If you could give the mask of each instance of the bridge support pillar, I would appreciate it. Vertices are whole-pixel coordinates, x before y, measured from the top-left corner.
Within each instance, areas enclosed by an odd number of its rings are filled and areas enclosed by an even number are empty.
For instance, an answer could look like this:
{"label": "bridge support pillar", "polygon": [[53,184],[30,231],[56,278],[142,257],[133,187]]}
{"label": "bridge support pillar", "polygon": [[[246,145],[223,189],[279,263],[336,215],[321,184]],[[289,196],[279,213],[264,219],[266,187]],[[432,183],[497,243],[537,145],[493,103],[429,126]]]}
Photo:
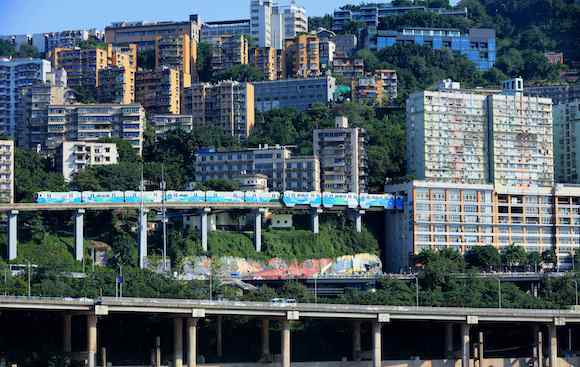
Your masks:
{"label": "bridge support pillar", "polygon": [[256,252],[261,252],[262,240],[262,221],[263,213],[265,213],[265,209],[259,209],[254,212],[254,241]]}
{"label": "bridge support pillar", "polygon": [[353,353],[352,360],[355,361],[360,361],[361,357],[361,353],[362,349],[361,344],[361,321],[357,320],[353,322],[353,336],[352,334],[353,340],[352,339],[353,345]]}
{"label": "bridge support pillar", "polygon": [[534,325],[533,328],[534,338],[533,357],[535,362],[534,367],[543,367],[544,363],[543,344],[543,334],[538,325]]}
{"label": "bridge support pillar", "polygon": [[71,335],[72,329],[72,315],[70,314],[64,314],[63,319],[63,351],[66,355],[72,352],[72,339]]}
{"label": "bridge support pillar", "polygon": [[319,214],[322,213],[322,209],[312,209],[310,213],[311,225],[312,232],[315,234],[319,234]]}
{"label": "bridge support pillar", "polygon": [[174,350],[173,367],[183,367],[183,319],[178,317],[173,319],[174,325],[173,329],[174,333],[174,347],[173,352]]}
{"label": "bridge support pillar", "polygon": [[84,256],[84,219],[85,209],[78,209],[75,214],[75,259],[78,261],[82,261]]}
{"label": "bridge support pillar", "polygon": [[270,328],[269,323],[269,319],[262,319],[261,322],[261,361],[266,362],[270,361],[270,334],[269,330]]}
{"label": "bridge support pillar", "polygon": [[377,321],[373,322],[373,335],[372,339],[373,345],[373,362],[372,367],[381,367],[382,363],[382,323]]}
{"label": "bridge support pillar", "polygon": [[208,215],[211,211],[211,209],[209,208],[205,208],[200,211],[200,234],[202,245],[203,251],[206,252],[208,251]]}
{"label": "bridge support pillar", "polygon": [[461,326],[461,333],[462,337],[461,344],[462,348],[461,349],[461,355],[462,359],[461,366],[464,367],[470,367],[470,325],[464,322]]}
{"label": "bridge support pillar", "polygon": [[478,367],[485,367],[484,362],[484,335],[483,331],[480,330],[478,333],[478,342],[477,351],[478,363]]}
{"label": "bridge support pillar", "polygon": [[558,367],[558,348],[557,327],[555,324],[551,324],[548,326],[549,344],[549,367]]}
{"label": "bridge support pillar", "polygon": [[8,217],[9,222],[8,227],[8,260],[13,260],[17,258],[17,224],[18,210],[13,210],[9,212]]}
{"label": "bridge support pillar", "polygon": [[97,355],[97,318],[96,314],[88,314],[87,317],[87,340],[88,362],[88,367],[97,367],[96,361]]}
{"label": "bridge support pillar", "polygon": [[282,363],[282,367],[291,367],[291,340],[290,321],[286,319],[282,321],[282,331],[281,340],[282,344],[281,347]]}
{"label": "bridge support pillar", "polygon": [[222,316],[217,316],[216,331],[216,346],[218,359],[223,357],[223,341],[222,343],[223,337],[222,333],[223,327],[223,320]]}
{"label": "bridge support pillar", "polygon": [[147,215],[149,210],[142,207],[139,211],[139,266],[142,270],[146,267],[148,231],[147,230]]}
{"label": "bridge support pillar", "polygon": [[448,322],[445,326],[445,357],[451,360],[454,356],[453,343],[453,324]]}
{"label": "bridge support pillar", "polygon": [[154,357],[155,361],[155,367],[161,367],[161,340],[159,336],[157,336],[156,339],[155,350],[154,354],[156,355]]}
{"label": "bridge support pillar", "polygon": [[197,325],[198,319],[191,317],[187,319],[187,332],[188,348],[187,353],[188,363],[188,367],[197,367]]}
{"label": "bridge support pillar", "polygon": [[353,210],[351,213],[353,221],[354,221],[355,229],[357,233],[361,233],[362,231],[362,218],[365,213],[365,211],[363,210]]}

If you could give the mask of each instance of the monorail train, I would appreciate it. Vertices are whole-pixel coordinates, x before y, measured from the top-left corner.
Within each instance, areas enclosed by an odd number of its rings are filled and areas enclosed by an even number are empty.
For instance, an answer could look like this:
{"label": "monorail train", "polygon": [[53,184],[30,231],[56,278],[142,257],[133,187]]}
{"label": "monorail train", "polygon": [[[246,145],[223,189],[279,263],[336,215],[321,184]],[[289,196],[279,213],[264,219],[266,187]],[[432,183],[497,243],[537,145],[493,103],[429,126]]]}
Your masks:
{"label": "monorail train", "polygon": [[162,203],[164,199],[167,204],[198,204],[202,203],[233,204],[259,204],[280,203],[287,207],[304,206],[319,208],[345,207],[355,209],[368,209],[372,208],[403,209],[403,199],[390,194],[386,194],[310,192],[300,192],[286,191],[282,193],[272,192],[235,191],[231,192],[203,191],[126,191],[92,192],[86,191],[84,192],[38,192],[35,198],[36,203],[43,204],[101,204],[124,203]]}

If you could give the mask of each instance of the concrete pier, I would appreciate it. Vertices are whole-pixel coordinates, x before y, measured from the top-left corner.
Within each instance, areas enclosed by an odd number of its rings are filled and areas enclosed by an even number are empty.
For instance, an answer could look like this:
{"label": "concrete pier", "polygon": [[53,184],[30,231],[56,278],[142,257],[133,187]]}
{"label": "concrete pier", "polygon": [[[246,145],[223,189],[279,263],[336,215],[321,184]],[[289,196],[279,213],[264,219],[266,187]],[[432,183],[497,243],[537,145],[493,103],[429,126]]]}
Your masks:
{"label": "concrete pier", "polygon": [[217,318],[216,325],[216,342],[217,356],[220,358],[224,357],[223,356],[223,337],[222,333],[223,329],[223,320],[222,316],[218,316]]}
{"label": "concrete pier", "polygon": [[84,257],[84,219],[85,209],[78,209],[75,214],[75,259],[78,261],[82,261]]}
{"label": "concrete pier", "polygon": [[146,267],[148,231],[147,230],[147,219],[148,209],[140,208],[139,213],[139,266],[142,270]]}
{"label": "concrete pier", "polygon": [[198,318],[187,318],[187,342],[188,340],[187,349],[188,367],[197,367],[197,326]]}
{"label": "concrete pier", "polygon": [[466,323],[461,325],[461,336],[462,334],[461,343],[461,367],[470,367],[470,358],[471,360],[470,352],[470,325]]}
{"label": "concrete pier", "polygon": [[266,210],[264,209],[258,209],[254,211],[254,243],[256,251],[257,252],[261,252],[262,242],[262,224],[263,214],[264,214]]}
{"label": "concrete pier", "polygon": [[174,337],[173,339],[174,343],[174,347],[173,364],[174,367],[183,367],[183,318],[174,318],[173,322],[174,324],[173,330],[174,332]]}
{"label": "concrete pier", "polygon": [[97,316],[94,314],[87,314],[87,345],[88,367],[97,367],[96,361],[97,355]]}
{"label": "concrete pier", "polygon": [[200,234],[202,245],[203,251],[206,252],[208,251],[208,215],[211,211],[211,209],[209,208],[205,208],[200,211]]}
{"label": "concrete pier", "polygon": [[282,367],[291,367],[291,341],[290,320],[283,320],[282,323],[281,343]]}
{"label": "concrete pier", "polygon": [[445,326],[445,358],[449,359],[453,358],[454,353],[453,340],[453,324],[448,322]]}
{"label": "concrete pier", "polygon": [[551,324],[548,326],[549,348],[549,360],[550,364],[549,367],[558,367],[558,346],[557,327],[555,324]]}
{"label": "concrete pier", "polygon": [[479,367],[485,367],[484,356],[484,335],[483,331],[480,330],[478,333],[478,342],[477,351],[478,351],[477,355],[478,359]]}
{"label": "concrete pier", "polygon": [[261,354],[262,354],[261,358],[264,362],[270,360],[270,346],[269,319],[262,319],[261,322]]}
{"label": "concrete pier", "polygon": [[354,361],[360,361],[361,357],[362,346],[361,345],[361,321],[357,320],[353,322],[353,336],[352,334],[353,340],[352,339],[353,344],[353,348],[352,359]]}
{"label": "concrete pier", "polygon": [[375,321],[373,324],[373,336],[372,340],[373,344],[373,362],[372,367],[381,367],[382,363],[382,323]]}
{"label": "concrete pier", "polygon": [[323,213],[322,212],[322,209],[313,209],[310,211],[310,215],[311,229],[314,234],[319,234],[319,214]]}
{"label": "concrete pier", "polygon": [[18,210],[11,210],[8,215],[8,260],[13,260],[17,258],[17,224]]}
{"label": "concrete pier", "polygon": [[361,233],[362,231],[363,224],[362,223],[362,219],[365,212],[364,210],[353,210],[351,215],[352,215],[353,220],[355,227],[355,229],[357,233]]}
{"label": "concrete pier", "polygon": [[544,365],[544,361],[543,338],[543,334],[539,326],[535,325],[533,329],[534,329],[534,340],[535,338],[534,348],[533,353],[534,351],[534,357],[536,361],[535,365],[537,366],[535,367],[543,367]]}
{"label": "concrete pier", "polygon": [[63,319],[63,351],[66,355],[67,354],[72,352],[72,315],[70,314],[64,314]]}

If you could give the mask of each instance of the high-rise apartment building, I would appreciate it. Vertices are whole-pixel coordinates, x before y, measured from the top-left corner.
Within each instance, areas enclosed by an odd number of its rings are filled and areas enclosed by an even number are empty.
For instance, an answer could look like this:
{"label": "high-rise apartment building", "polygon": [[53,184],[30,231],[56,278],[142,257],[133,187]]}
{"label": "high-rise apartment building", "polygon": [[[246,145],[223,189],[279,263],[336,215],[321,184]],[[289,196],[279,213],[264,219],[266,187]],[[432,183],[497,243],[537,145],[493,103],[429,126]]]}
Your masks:
{"label": "high-rise apartment building", "polygon": [[580,99],[580,82],[575,84],[564,84],[542,85],[528,86],[524,89],[524,93],[529,96],[548,98],[552,99],[554,106],[563,103],[565,104],[577,99]]}
{"label": "high-rise apartment building", "polygon": [[75,174],[90,166],[109,165],[117,164],[119,157],[116,144],[111,143],[76,141],[70,142],[63,142],[58,149],[56,154],[57,162],[57,168],[63,175],[66,182],[70,182],[73,178]]}
{"label": "high-rise apartment building", "polygon": [[76,90],[85,92],[96,93],[96,89],[99,85],[99,70],[106,69],[109,64],[108,51],[101,49],[57,49],[52,50],[51,58],[53,68],[62,68],[66,70],[67,74],[68,86]]}
{"label": "high-rise apartment building", "polygon": [[135,101],[141,104],[146,111],[151,114],[179,114],[181,110],[181,94],[180,72],[176,69],[164,67],[156,70],[141,70],[136,73],[135,80]]}
{"label": "high-rise apartment building", "polygon": [[383,69],[375,71],[373,75],[368,75],[357,80],[353,80],[352,84],[353,98],[364,103],[379,106],[392,104],[397,95],[398,85],[397,78],[397,74],[395,70]]}
{"label": "high-rise apartment building", "polygon": [[14,203],[14,142],[10,140],[0,140],[0,202],[5,203]]}
{"label": "high-rise apartment building", "polygon": [[332,69],[333,67],[332,74],[336,77],[341,77],[345,79],[350,79],[352,80],[364,77],[364,60],[362,59],[339,56],[338,54],[334,57]]}
{"label": "high-rise apartment building", "polygon": [[387,270],[395,272],[406,270],[412,263],[412,256],[426,250],[454,249],[462,253],[479,246],[492,246],[501,251],[511,245],[521,246],[528,252],[541,253],[548,250],[555,249],[558,260],[559,268],[571,268],[573,255],[580,247],[580,215],[577,209],[580,204],[580,187],[561,185],[545,187],[523,188],[484,184],[466,184],[443,182],[412,181],[404,184],[385,186],[385,192],[395,194],[404,198],[403,210],[386,213],[386,248]]}
{"label": "high-rise apartment building", "polygon": [[16,138],[18,130],[18,123],[21,119],[19,115],[23,108],[21,105],[21,96],[25,88],[47,80],[47,75],[51,70],[51,66],[48,61],[39,59],[12,59],[0,58],[0,133]]}
{"label": "high-rise apartment building", "polygon": [[407,101],[407,152],[407,173],[418,179],[427,181],[478,184],[494,183],[500,185],[521,187],[540,186],[550,186],[554,183],[551,100],[547,99],[522,96],[523,80],[517,79],[505,82],[503,91],[461,90],[459,84],[446,81],[437,91],[425,91],[412,94]]}
{"label": "high-rise apartment building", "polygon": [[100,103],[128,104],[135,102],[135,71],[122,67],[109,67],[98,71],[99,81],[99,86],[97,89],[97,101]]}
{"label": "high-rise apartment building", "polygon": [[320,159],[321,185],[322,191],[354,193],[367,192],[368,186],[367,138],[366,131],[361,128],[349,128],[347,118],[343,116],[337,116],[335,124],[335,128],[323,129],[315,129],[313,133],[313,147],[314,155]]}
{"label": "high-rise apartment building", "polygon": [[117,104],[75,104],[73,105],[50,105],[48,111],[48,133],[46,146],[50,149],[57,149],[64,141],[85,141],[94,142],[104,138],[116,137],[128,141],[140,156],[142,151],[143,141],[143,135],[145,127],[145,111],[140,104],[121,105]]}
{"label": "high-rise apartment building", "polygon": [[268,81],[254,82],[255,107],[257,111],[266,112],[273,109],[288,108],[292,108],[301,111],[306,110],[318,103],[323,105],[327,105],[333,102],[336,89],[336,79],[330,76],[325,77],[297,79],[287,79]]}
{"label": "high-rise apartment building", "polygon": [[203,22],[201,30],[201,41],[213,45],[223,36],[229,35],[234,36],[250,35],[250,19],[241,19],[239,20],[234,20],[210,22]]}
{"label": "high-rise apartment building", "polygon": [[74,100],[74,94],[67,88],[66,71],[63,69],[58,69],[46,74],[47,78],[46,82],[36,82],[35,84],[25,88],[21,92],[21,99],[18,126],[18,138],[17,145],[28,149],[39,150],[46,150],[47,133],[48,125],[48,106],[52,104],[68,104]]}
{"label": "high-rise apartment building", "polygon": [[561,183],[580,184],[580,140],[576,137],[580,137],[580,98],[572,101],[554,106],[553,115],[554,152],[555,174],[556,182]]}
{"label": "high-rise apartment building", "polygon": [[125,21],[112,23],[111,25],[105,28],[105,41],[116,46],[135,44],[141,49],[154,49],[157,37],[172,36],[187,34],[192,41],[199,42],[200,38],[201,24],[198,15],[190,15],[188,21],[178,22],[169,21],[151,22],[141,21],[129,22]]}
{"label": "high-rise apartment building", "polygon": [[44,35],[46,44],[44,52],[50,52],[55,49],[59,48],[68,49],[73,49],[79,46],[83,42],[88,40],[91,38],[102,39],[103,35],[102,32],[92,29],[90,30],[68,30],[56,32],[45,33]]}
{"label": "high-rise apartment building", "polygon": [[184,114],[192,115],[193,125],[222,130],[226,134],[234,137],[242,141],[248,137],[254,125],[255,120],[254,107],[254,88],[252,84],[233,81],[222,81],[216,84],[203,83],[193,84],[191,88],[188,88],[184,94]]}
{"label": "high-rise apartment building", "polygon": [[319,40],[316,35],[308,34],[302,34],[292,39],[285,40],[284,54],[285,68],[287,77],[300,78],[318,77],[321,73],[320,68],[320,49]]}
{"label": "high-rise apartment building", "polygon": [[247,64],[249,63],[249,55],[248,40],[243,36],[234,36],[228,35],[226,36],[222,36],[214,45],[212,49],[212,69],[217,72],[224,71],[236,65]]}
{"label": "high-rise apartment building", "polygon": [[180,115],[166,114],[164,115],[153,115],[149,116],[148,120],[148,124],[154,129],[156,137],[163,136],[167,134],[170,131],[180,130],[188,132],[192,131],[193,127],[193,121],[191,115]]}
{"label": "high-rise apartment building", "polygon": [[180,71],[181,88],[185,88],[191,86],[192,76],[193,69],[197,59],[197,43],[186,34],[166,36],[157,38],[155,47],[156,55],[156,68],[168,67],[176,69]]}
{"label": "high-rise apartment building", "polygon": [[272,47],[265,47],[261,48],[256,48],[252,49],[252,55],[251,61],[252,65],[262,72],[266,80],[277,80],[280,73],[280,69],[284,66],[280,64],[280,58],[278,50]]}
{"label": "high-rise apartment building", "polygon": [[320,191],[320,167],[317,157],[303,157],[299,156],[293,157],[290,148],[282,146],[271,146],[265,145],[255,149],[220,151],[212,149],[204,149],[197,151],[195,159],[195,175],[197,180],[203,182],[213,179],[221,179],[232,180],[241,174],[262,174],[268,177],[268,187],[270,191],[284,191],[288,190],[309,192],[314,191]]}
{"label": "high-rise apartment building", "polygon": [[251,0],[250,7],[250,12],[251,16],[250,23],[250,28],[251,36],[258,41],[258,47],[273,47],[279,50],[283,48],[285,40],[289,38],[293,38],[302,33],[308,33],[308,20],[304,8],[298,5],[293,1],[288,5],[280,5],[274,0]]}

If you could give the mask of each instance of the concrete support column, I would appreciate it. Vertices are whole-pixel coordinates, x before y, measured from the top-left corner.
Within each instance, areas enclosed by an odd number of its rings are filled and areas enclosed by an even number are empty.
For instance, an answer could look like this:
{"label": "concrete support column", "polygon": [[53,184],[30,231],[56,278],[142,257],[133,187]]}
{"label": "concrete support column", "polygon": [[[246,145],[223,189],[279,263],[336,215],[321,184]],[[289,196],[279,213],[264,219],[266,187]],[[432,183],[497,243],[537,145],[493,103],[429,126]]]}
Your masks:
{"label": "concrete support column", "polygon": [[202,245],[203,251],[206,252],[208,251],[208,215],[211,211],[211,209],[209,208],[205,208],[200,211],[200,234]]}
{"label": "concrete support column", "polygon": [[270,342],[269,323],[269,319],[262,319],[261,322],[261,351],[262,357],[260,358],[264,361],[268,361],[270,358]]}
{"label": "concrete support column", "polygon": [[538,325],[534,325],[533,329],[534,337],[534,346],[533,351],[535,363],[535,367],[543,367],[544,363],[543,339],[543,334]]}
{"label": "concrete support column", "polygon": [[176,318],[172,321],[174,321],[174,329],[173,327],[174,335],[174,350],[173,367],[183,367],[183,318]]}
{"label": "concrete support column", "polygon": [[197,326],[198,318],[187,318],[187,332],[188,348],[187,352],[188,360],[188,367],[197,367]]}
{"label": "concrete support column", "polygon": [[484,335],[483,331],[479,331],[478,334],[478,359],[479,367],[484,367]]}
{"label": "concrete support column", "polygon": [[18,210],[13,210],[9,212],[8,217],[9,222],[8,227],[8,260],[12,260],[16,259],[17,255],[17,224]]}
{"label": "concrete support column", "polygon": [[63,351],[66,355],[67,354],[72,352],[72,315],[66,313],[63,317]]}
{"label": "concrete support column", "polygon": [[155,357],[155,367],[161,367],[161,340],[159,336],[157,337],[156,338]]}
{"label": "concrete support column", "polygon": [[103,367],[107,367],[107,351],[105,347],[104,346],[101,350],[101,366]]}
{"label": "concrete support column", "polygon": [[555,324],[551,324],[548,326],[549,342],[549,359],[550,363],[549,367],[558,367],[558,348],[557,327]]}
{"label": "concrete support column", "polygon": [[254,243],[256,251],[257,252],[261,252],[262,240],[262,221],[263,213],[265,213],[265,209],[259,209],[254,212]]}
{"label": "concrete support column", "polygon": [[311,225],[312,232],[315,234],[319,234],[319,214],[322,213],[322,209],[312,209],[310,213]]}
{"label": "concrete support column", "polygon": [[461,366],[464,367],[469,367],[470,365],[470,325],[466,323],[461,324],[461,331],[462,339],[461,344],[462,346],[461,351],[462,361]]}
{"label": "concrete support column", "polygon": [[222,324],[223,320],[222,316],[218,316],[217,318],[216,329],[217,327],[216,333],[216,337],[217,341],[216,342],[217,356],[220,358],[224,357],[223,356],[223,341],[222,343],[223,338],[222,331],[223,329]]}
{"label": "concrete support column", "polygon": [[282,341],[281,349],[282,359],[281,357],[282,363],[282,367],[291,367],[291,339],[290,324],[289,320],[282,320],[282,328],[281,343]]}
{"label": "concrete support column", "polygon": [[362,349],[361,344],[361,321],[357,320],[353,322],[353,336],[352,334],[353,340],[352,339],[353,345],[353,353],[352,357],[353,361],[360,361],[361,357],[361,353]]}
{"label": "concrete support column", "polygon": [[362,218],[365,213],[365,211],[363,210],[356,210],[352,212],[353,219],[355,226],[356,231],[357,233],[361,233],[362,231]]}
{"label": "concrete support column", "polygon": [[449,359],[453,358],[454,354],[453,345],[453,324],[449,323],[448,322],[445,326],[445,357]]}
{"label": "concrete support column", "polygon": [[381,367],[382,363],[382,323],[377,321],[373,322],[373,362],[372,367]]}
{"label": "concrete support column", "polygon": [[82,261],[84,256],[84,219],[85,209],[78,209],[75,214],[75,257],[77,261]]}
{"label": "concrete support column", "polygon": [[147,250],[147,239],[148,235],[147,226],[147,214],[149,210],[142,207],[139,211],[139,267],[143,270],[146,266]]}
{"label": "concrete support column", "polygon": [[96,361],[97,353],[97,318],[96,314],[88,314],[87,317],[87,341],[88,363],[88,367],[97,367]]}

